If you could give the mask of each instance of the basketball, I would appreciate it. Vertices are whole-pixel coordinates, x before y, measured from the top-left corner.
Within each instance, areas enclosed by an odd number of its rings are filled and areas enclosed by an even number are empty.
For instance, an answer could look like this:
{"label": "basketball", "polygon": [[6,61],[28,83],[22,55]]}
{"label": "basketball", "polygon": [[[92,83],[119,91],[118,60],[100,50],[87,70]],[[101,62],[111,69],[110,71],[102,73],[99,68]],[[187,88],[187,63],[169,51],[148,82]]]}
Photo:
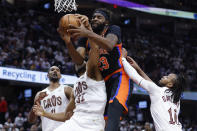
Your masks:
{"label": "basketball", "polygon": [[68,15],[64,15],[63,18],[62,16],[59,22],[59,27],[60,29],[64,29],[65,32],[68,28],[69,30],[69,24],[73,25],[77,27],[81,26],[80,25],[79,20],[74,14],[66,14]]}

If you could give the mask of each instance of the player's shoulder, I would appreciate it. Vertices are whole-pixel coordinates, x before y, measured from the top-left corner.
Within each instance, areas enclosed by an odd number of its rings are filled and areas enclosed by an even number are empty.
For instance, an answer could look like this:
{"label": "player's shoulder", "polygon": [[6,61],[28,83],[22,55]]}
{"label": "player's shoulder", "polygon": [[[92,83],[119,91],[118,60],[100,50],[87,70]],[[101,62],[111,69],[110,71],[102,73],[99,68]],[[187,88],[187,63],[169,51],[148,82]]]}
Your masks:
{"label": "player's shoulder", "polygon": [[62,84],[61,87],[65,89],[63,90],[72,90],[73,88],[72,87],[68,85]]}
{"label": "player's shoulder", "polygon": [[116,25],[110,25],[109,27],[109,31],[111,29],[115,30],[113,29],[120,30],[121,29],[120,26]]}
{"label": "player's shoulder", "polygon": [[36,93],[38,93],[38,94],[42,92],[44,92],[48,90],[48,87],[47,87],[42,90]]}
{"label": "player's shoulder", "polygon": [[165,87],[161,87],[161,90],[164,91],[168,90],[170,88]]}

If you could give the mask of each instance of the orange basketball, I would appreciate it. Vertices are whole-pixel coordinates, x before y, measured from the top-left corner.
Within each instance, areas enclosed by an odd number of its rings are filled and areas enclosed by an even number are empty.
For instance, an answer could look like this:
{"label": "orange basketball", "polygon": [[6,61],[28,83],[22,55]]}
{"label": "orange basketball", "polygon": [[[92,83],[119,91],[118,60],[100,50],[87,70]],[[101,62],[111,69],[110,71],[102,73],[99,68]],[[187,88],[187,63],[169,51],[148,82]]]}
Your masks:
{"label": "orange basketball", "polygon": [[59,24],[59,28],[64,30],[65,32],[68,28],[69,30],[69,24],[73,25],[77,27],[81,26],[80,25],[79,20],[74,14],[69,14],[65,15],[60,19]]}

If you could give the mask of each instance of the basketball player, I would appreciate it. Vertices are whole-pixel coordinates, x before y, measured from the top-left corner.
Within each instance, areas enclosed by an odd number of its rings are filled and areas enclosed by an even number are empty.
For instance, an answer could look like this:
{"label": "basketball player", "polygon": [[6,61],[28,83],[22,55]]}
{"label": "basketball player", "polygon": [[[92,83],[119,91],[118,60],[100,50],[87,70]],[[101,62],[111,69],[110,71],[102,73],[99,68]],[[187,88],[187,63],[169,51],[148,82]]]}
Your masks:
{"label": "basketball player", "polygon": [[[106,103],[107,99],[106,92],[105,83],[99,70],[98,64],[99,54],[99,50],[96,44],[91,44],[90,43],[91,47],[89,54],[89,58],[86,65],[85,63],[79,66],[77,66],[77,74],[80,76],[74,87],[68,106],[65,112],[55,114],[44,111],[41,106],[37,105],[35,105],[33,109],[36,114],[43,117],[46,117],[53,120],[60,121],[65,121],[65,123],[58,127],[55,131],[104,131],[105,125],[104,116],[103,116]],[[66,39],[67,43],[71,44],[68,39],[69,39],[67,35],[62,39]],[[70,117],[73,111],[74,113],[73,115],[70,119]]]}
{"label": "basketball player", "polygon": [[[68,86],[58,84],[61,77],[60,70],[57,66],[52,66],[49,70],[47,75],[49,79],[50,83],[48,87],[41,91],[36,94],[34,101],[34,105],[38,104],[42,106],[45,112],[58,113],[64,111],[71,97],[72,88]],[[58,126],[62,124],[63,122],[54,121],[44,117],[41,117],[42,125],[42,130],[45,131],[53,131]],[[37,118],[37,117],[33,111],[34,110],[31,110],[28,117],[28,121],[31,123],[32,123],[36,122]]]}
{"label": "basketball player", "polygon": [[106,128],[106,131],[117,131],[120,119],[120,117],[124,111],[128,111],[127,103],[132,90],[130,86],[131,82],[126,74],[123,69],[121,58],[122,54],[121,32],[120,27],[114,25],[110,25],[110,20],[111,16],[109,11],[105,9],[96,9],[93,14],[91,21],[91,25],[90,25],[86,16],[80,15],[76,15],[81,21],[85,25],[86,29],[84,28],[71,26],[69,27],[73,28],[68,30],[72,37],[84,37],[79,40],[79,46],[77,50],[84,55],[80,56],[75,52],[73,52],[73,48],[71,46],[67,46],[73,60],[77,64],[82,64],[85,55],[89,50],[89,44],[88,39],[92,39],[100,47],[99,68],[105,81],[107,92],[108,103],[106,107],[105,116],[108,116],[108,120]]}
{"label": "basketball player", "polygon": [[178,75],[172,73],[167,76],[163,76],[159,82],[159,83],[162,87],[157,86],[141,69],[137,64],[132,58],[128,57],[127,58],[129,62],[129,64],[123,56],[122,60],[122,64],[123,62],[124,69],[131,79],[137,84],[146,90],[147,90],[150,96],[151,102],[150,110],[153,118],[156,131],[182,131],[182,127],[181,124],[178,119],[178,115],[180,110],[180,98],[186,84],[184,76],[182,74]]}

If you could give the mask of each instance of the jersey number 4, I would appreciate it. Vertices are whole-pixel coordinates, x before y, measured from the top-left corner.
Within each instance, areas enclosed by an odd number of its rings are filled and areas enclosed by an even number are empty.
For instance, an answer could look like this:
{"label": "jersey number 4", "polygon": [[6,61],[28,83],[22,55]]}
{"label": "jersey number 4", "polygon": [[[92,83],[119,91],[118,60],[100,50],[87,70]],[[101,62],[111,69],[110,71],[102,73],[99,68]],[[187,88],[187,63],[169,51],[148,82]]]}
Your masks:
{"label": "jersey number 4", "polygon": [[175,124],[179,125],[178,116],[177,115],[177,111],[178,110],[174,109],[174,117],[173,115],[171,107],[168,111],[170,116],[170,120],[169,123],[174,125]]}
{"label": "jersey number 4", "polygon": [[99,63],[99,68],[102,72],[105,68],[105,70],[108,69],[109,69],[109,65],[107,59],[107,58],[102,56],[101,58],[100,56]]}

